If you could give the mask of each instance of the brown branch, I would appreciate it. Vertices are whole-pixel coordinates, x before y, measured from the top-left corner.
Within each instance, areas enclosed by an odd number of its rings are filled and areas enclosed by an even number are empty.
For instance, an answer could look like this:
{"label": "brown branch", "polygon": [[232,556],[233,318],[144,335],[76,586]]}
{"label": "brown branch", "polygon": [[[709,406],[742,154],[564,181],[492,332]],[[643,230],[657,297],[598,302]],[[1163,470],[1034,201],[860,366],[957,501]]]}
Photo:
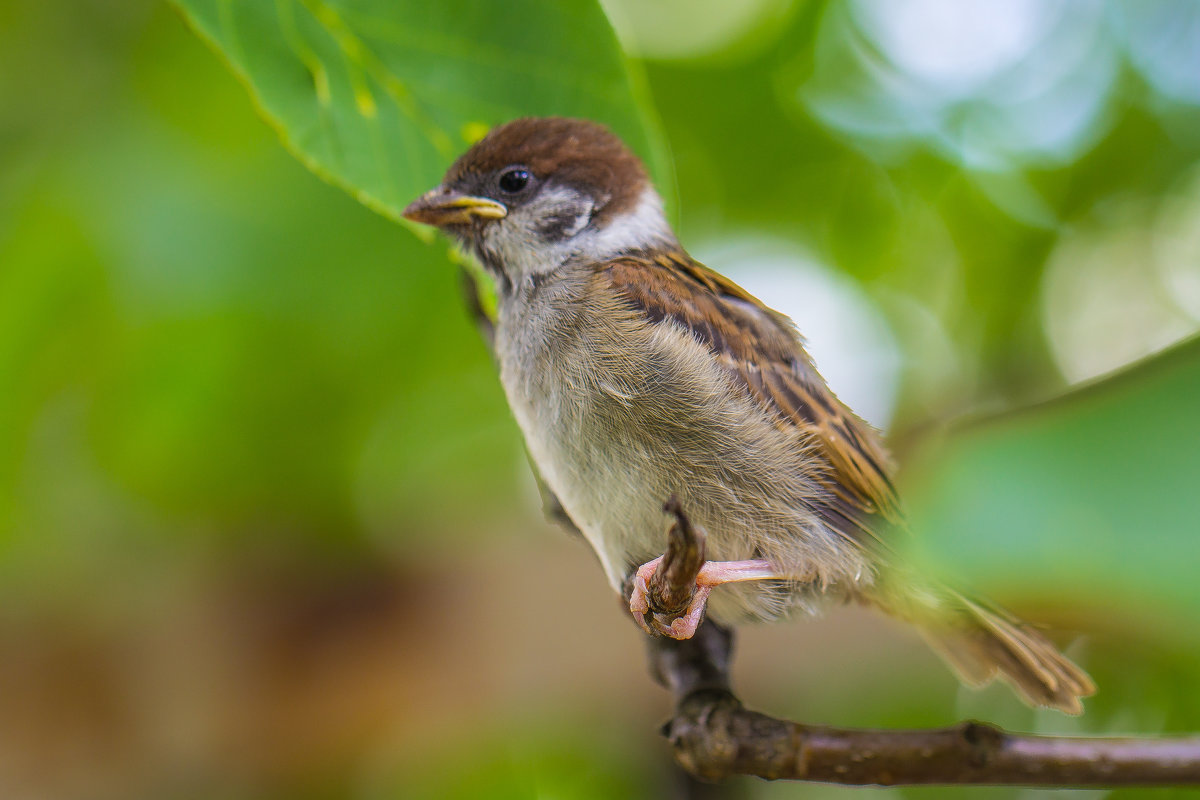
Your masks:
{"label": "brown branch", "polygon": [[684,768],[710,781],[736,774],[753,775],[768,779],[788,779],[862,785],[970,784],[1075,787],[1200,785],[1200,737],[1169,739],[1052,737],[1009,733],[983,723],[965,722],[951,728],[904,731],[847,729],[802,725],[746,710],[730,692],[699,691],[685,697],[664,730]]}
{"label": "brown branch", "polygon": [[[945,729],[901,731],[849,729],[805,725],[746,710],[730,690],[729,669],[733,635],[707,619],[691,640],[648,638],[652,673],[676,698],[676,714],[663,728],[680,766],[699,778],[715,782],[733,775],[858,785],[968,784],[1070,787],[1200,785],[1200,738],[1084,738],[1012,734],[985,723],[967,722]],[[651,608],[679,609],[685,580],[693,581],[703,561],[703,535],[689,523],[677,502],[667,508],[676,518],[663,561],[667,574],[662,581],[650,581]]]}

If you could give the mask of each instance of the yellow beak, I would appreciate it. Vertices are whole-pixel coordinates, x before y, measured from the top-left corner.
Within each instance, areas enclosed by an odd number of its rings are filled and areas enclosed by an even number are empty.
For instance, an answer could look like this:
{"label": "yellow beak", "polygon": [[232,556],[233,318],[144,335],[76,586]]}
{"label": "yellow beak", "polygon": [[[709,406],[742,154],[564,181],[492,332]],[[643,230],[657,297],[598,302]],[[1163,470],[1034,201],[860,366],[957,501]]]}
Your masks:
{"label": "yellow beak", "polygon": [[423,195],[408,206],[402,213],[405,218],[415,222],[437,226],[468,223],[475,219],[503,219],[507,214],[507,208],[502,204],[487,198],[465,195],[440,187],[438,187]]}

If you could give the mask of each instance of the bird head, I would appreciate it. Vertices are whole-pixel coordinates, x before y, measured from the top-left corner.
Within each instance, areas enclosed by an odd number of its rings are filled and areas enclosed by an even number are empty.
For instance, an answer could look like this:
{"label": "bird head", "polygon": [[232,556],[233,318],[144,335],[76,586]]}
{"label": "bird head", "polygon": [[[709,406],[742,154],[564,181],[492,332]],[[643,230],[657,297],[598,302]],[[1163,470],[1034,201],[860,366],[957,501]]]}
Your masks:
{"label": "bird head", "polygon": [[572,260],[603,260],[628,252],[670,244],[675,241],[663,214],[661,202],[640,160],[606,127],[586,120],[553,117],[519,119],[494,129],[452,164],[441,184],[414,201],[403,213],[408,220],[437,226],[475,252],[485,266],[511,283],[554,271]]}

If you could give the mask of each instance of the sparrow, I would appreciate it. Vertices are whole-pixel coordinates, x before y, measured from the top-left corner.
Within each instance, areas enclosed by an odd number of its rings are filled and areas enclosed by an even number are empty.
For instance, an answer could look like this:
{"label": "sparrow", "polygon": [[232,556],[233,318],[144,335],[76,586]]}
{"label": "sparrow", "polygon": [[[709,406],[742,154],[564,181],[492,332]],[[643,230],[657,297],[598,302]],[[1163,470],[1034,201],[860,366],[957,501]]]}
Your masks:
{"label": "sparrow", "polygon": [[[917,575],[897,558],[889,541],[906,528],[893,480],[894,465],[878,433],[839,401],[817,372],[793,323],[724,276],[689,257],[667,222],[662,202],[641,162],[612,131],[593,121],[553,117],[517,119],[492,130],[451,165],[441,184],[411,203],[402,214],[409,220],[438,227],[471,253],[496,280],[497,304],[493,345],[505,393],[539,476],[594,550],[613,589],[631,586],[629,609],[647,632],[688,639],[706,614],[721,624],[780,619],[797,610],[817,612],[833,603],[858,601],[915,624],[967,684],[981,685],[1000,675],[1028,703],[1077,714],[1094,683],[1040,632],[1002,610]],[[707,534],[707,556],[692,606],[667,624],[648,613],[646,588],[666,545],[663,502],[672,497]]]}

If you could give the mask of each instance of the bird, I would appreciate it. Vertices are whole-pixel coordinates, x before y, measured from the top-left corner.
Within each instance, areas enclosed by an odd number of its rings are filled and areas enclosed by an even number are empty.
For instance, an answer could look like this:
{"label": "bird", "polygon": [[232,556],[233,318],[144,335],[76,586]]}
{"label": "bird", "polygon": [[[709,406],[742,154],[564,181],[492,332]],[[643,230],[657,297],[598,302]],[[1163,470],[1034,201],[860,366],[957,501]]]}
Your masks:
{"label": "bird", "polygon": [[[497,294],[493,346],[503,388],[539,478],[592,547],[613,589],[625,593],[634,617],[648,633],[688,639],[706,615],[721,625],[774,620],[847,602],[866,604],[915,625],[967,685],[980,686],[999,676],[1027,703],[1077,715],[1096,686],[1043,633],[1004,610],[919,575],[896,555],[895,539],[908,529],[893,480],[895,466],[880,434],[839,400],[817,371],[794,322],[687,253],[667,221],[662,201],[640,159],[609,128],[587,119],[524,116],[493,128],[452,163],[441,182],[402,211],[406,219],[442,229],[493,276]],[[707,535],[706,557],[691,607],[667,624],[648,614],[646,588],[668,539],[662,508],[670,497]]]}

